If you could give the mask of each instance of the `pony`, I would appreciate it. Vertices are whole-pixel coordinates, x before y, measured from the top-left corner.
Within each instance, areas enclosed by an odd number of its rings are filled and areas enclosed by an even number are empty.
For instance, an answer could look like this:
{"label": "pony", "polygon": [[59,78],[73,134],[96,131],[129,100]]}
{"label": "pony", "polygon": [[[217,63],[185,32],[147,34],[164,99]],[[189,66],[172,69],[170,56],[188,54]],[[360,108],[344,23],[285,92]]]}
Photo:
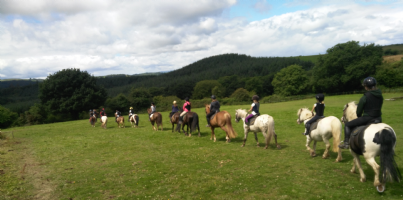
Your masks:
{"label": "pony", "polygon": [[137,128],[138,127],[139,117],[137,114],[133,114],[133,116],[132,114],[129,120],[130,122],[132,127],[136,127]]}
{"label": "pony", "polygon": [[[232,127],[231,116],[227,111],[219,111],[221,112],[217,112],[210,120],[210,128],[212,132],[212,135],[210,139],[211,140],[212,140],[214,136],[214,142],[216,142],[216,138],[215,135],[214,130],[216,127],[220,127],[222,130],[226,132],[226,143],[229,143],[231,138],[233,138],[237,137],[237,134]],[[205,110],[206,114],[209,114],[210,112],[210,105],[205,105]]]}
{"label": "pony", "polygon": [[[257,117],[255,121],[254,125],[249,126],[244,123],[243,124],[244,132],[244,139],[242,147],[244,147],[249,131],[254,132],[256,143],[259,148],[259,144],[257,136],[257,132],[262,132],[262,133],[266,140],[266,144],[265,149],[267,149],[271,139],[274,135],[275,142],[278,149],[281,149],[280,145],[277,142],[277,136],[274,129],[274,122],[273,117],[270,116],[266,114]],[[245,122],[245,118],[247,117],[247,111],[244,109],[237,109],[235,113],[235,120],[238,124],[241,118],[243,122]]]}
{"label": "pony", "polygon": [[[152,126],[153,130],[159,131],[157,130],[159,130],[159,126],[161,126],[161,131],[163,130],[162,117],[161,113],[157,112],[153,113],[151,118],[150,119]],[[147,111],[150,116],[151,111],[150,107],[149,109],[148,107]],[[154,123],[158,124],[157,125],[157,128],[155,128]]]}
{"label": "pony", "polygon": [[[357,153],[350,148],[350,151],[354,158],[353,166],[350,172],[355,173],[357,167],[360,174],[360,181],[365,183],[366,177],[362,168],[359,156],[363,155],[366,161],[373,169],[375,173],[374,184],[378,192],[384,192],[386,183],[387,180],[400,182],[401,176],[400,172],[394,159],[394,150],[396,143],[396,134],[390,126],[384,123],[370,124],[363,133],[353,137],[352,135],[349,140],[350,144],[357,144],[361,151],[361,153]],[[345,123],[357,118],[356,112],[357,106],[354,101],[345,105],[343,111],[343,117],[340,119]],[[380,157],[380,166],[375,162],[375,157],[379,155]],[[381,181],[379,178],[380,174],[378,169],[381,169]],[[375,144],[376,138],[378,142]]]}
{"label": "pony", "polygon": [[92,127],[95,127],[95,124],[97,121],[96,115],[92,115],[94,116],[91,116],[89,120]]}
{"label": "pony", "polygon": [[[191,137],[191,133],[197,129],[198,131],[198,137],[200,137],[200,133],[199,120],[198,114],[194,112],[187,112],[184,117],[183,119],[183,123],[182,130],[187,136]],[[176,131],[180,131],[178,132],[181,133],[180,128],[181,128],[181,124],[178,123],[177,126]],[[187,126],[187,130],[185,133],[184,128],[185,124]],[[189,131],[189,126],[190,128],[190,134]]]}
{"label": "pony", "polygon": [[101,125],[102,128],[106,129],[107,121],[107,116],[102,116],[100,119],[102,124]]}
{"label": "pony", "polygon": [[[329,139],[333,137],[333,149],[332,147],[333,152],[338,152],[338,155],[336,159],[336,163],[342,160],[342,155],[341,150],[338,146],[339,142],[340,143],[342,131],[342,125],[338,118],[333,116],[329,116],[324,118],[319,121],[317,125],[317,129],[311,131],[310,135],[305,136],[307,139],[306,144],[307,150],[309,150],[312,157],[316,157],[316,142],[321,141],[325,142],[326,148],[322,158],[325,159],[329,157],[329,152],[330,146]],[[300,108],[297,113],[298,117],[297,122],[299,124],[308,122],[315,114],[306,108]],[[313,149],[310,148],[310,143],[314,140]]]}
{"label": "pony", "polygon": [[174,132],[175,123],[176,124],[178,124],[179,120],[180,113],[178,112],[174,113],[172,116],[168,116],[170,117],[170,121],[172,125],[172,132]]}
{"label": "pony", "polygon": [[[124,118],[125,117],[121,116],[117,118],[116,121],[118,125],[119,128],[125,128],[124,122]],[[117,115],[115,112],[115,117],[117,117]]]}

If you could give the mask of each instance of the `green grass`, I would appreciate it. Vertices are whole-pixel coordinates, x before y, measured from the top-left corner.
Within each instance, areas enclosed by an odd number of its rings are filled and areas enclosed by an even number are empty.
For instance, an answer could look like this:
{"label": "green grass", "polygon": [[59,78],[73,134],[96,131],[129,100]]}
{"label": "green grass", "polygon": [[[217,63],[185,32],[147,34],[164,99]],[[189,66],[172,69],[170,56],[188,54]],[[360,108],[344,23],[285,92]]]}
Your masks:
{"label": "green grass", "polygon": [[[217,142],[210,141],[210,131],[205,127],[206,121],[203,109],[193,109],[199,114],[202,137],[186,137],[182,134],[171,132],[166,112],[163,112],[164,132],[152,131],[146,115],[140,115],[140,128],[131,128],[127,121],[125,129],[118,129],[113,117],[109,117],[108,130],[101,129],[99,121],[94,129],[86,120],[22,127],[5,130],[8,140],[0,140],[0,169],[5,174],[0,174],[0,199],[403,199],[403,183],[388,183],[384,194],[378,194],[373,185],[374,173],[362,158],[364,172],[367,176],[367,182],[363,183],[359,182],[359,175],[350,173],[353,161],[349,151],[343,151],[343,162],[335,163],[336,153],[332,152],[330,159],[323,159],[319,156],[312,158],[305,149],[305,138],[301,134],[305,127],[296,123],[298,109],[302,107],[312,108],[315,99],[261,105],[261,113],[266,113],[274,117],[278,140],[283,149],[277,150],[272,140],[268,150],[264,150],[264,142],[262,134],[257,134],[261,147],[256,147],[253,135],[250,133],[246,146],[242,148],[243,131],[241,124],[233,123],[238,136],[226,145],[224,132],[216,128]],[[394,128],[398,136],[396,151],[396,161],[402,170],[403,139],[402,135],[403,127],[403,101],[385,101],[383,108],[383,120]],[[341,118],[343,105],[352,100],[358,101],[361,95],[327,96],[325,114]],[[249,104],[239,106],[223,106],[222,110],[229,111],[234,119],[235,108],[249,108]],[[324,143],[317,143],[317,155],[324,153]],[[385,98],[403,96],[402,93],[386,93]]]}

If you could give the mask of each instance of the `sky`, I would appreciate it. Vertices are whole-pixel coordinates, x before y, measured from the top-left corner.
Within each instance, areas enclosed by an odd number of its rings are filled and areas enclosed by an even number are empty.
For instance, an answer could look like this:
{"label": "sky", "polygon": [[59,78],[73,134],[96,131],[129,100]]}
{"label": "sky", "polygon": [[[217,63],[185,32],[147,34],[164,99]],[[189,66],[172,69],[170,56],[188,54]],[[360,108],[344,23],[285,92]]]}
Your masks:
{"label": "sky", "polygon": [[321,0],[150,0],[67,0],[63,1],[45,0],[0,0],[0,79],[23,78],[44,78],[65,68],[78,68],[95,76],[102,76],[110,74],[136,74],[148,72],[163,72],[175,70],[210,56],[229,53],[245,54],[256,57],[281,57],[324,54],[327,49],[339,43],[344,43],[352,40],[359,41],[361,45],[372,43],[383,45],[403,43],[403,1],[399,0],[341,0],[335,1]]}

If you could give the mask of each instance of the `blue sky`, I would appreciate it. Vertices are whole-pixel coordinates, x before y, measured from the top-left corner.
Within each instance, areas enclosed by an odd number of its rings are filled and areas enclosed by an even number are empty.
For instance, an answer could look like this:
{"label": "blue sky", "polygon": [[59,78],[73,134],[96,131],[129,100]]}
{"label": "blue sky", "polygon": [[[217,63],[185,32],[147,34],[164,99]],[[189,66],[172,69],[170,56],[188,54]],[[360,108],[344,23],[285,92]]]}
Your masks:
{"label": "blue sky", "polygon": [[297,0],[293,1],[237,0],[206,0],[202,1],[174,0],[135,1],[127,0],[116,1],[110,0],[74,0],[64,1],[42,0],[0,0],[0,68],[0,79],[17,78],[41,78],[65,68],[79,68],[97,76],[112,74],[135,74],[148,72],[169,71],[180,68],[201,59],[218,54],[235,53],[257,56],[288,56],[311,55],[322,53],[336,44],[354,40],[362,43],[373,43],[381,45],[403,43],[403,1],[363,1]]}

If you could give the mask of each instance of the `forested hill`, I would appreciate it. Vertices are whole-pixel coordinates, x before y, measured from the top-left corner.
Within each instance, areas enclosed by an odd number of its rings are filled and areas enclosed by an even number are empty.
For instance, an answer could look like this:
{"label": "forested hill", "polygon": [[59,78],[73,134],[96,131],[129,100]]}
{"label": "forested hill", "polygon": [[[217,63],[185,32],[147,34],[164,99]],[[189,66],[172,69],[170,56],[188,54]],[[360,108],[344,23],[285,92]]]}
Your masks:
{"label": "forested hill", "polygon": [[141,78],[129,85],[125,85],[124,80],[120,86],[116,86],[120,79],[110,79],[111,82],[115,81],[113,88],[107,87],[113,84],[103,84],[103,80],[99,78],[99,83],[106,87],[110,96],[115,96],[120,93],[129,93],[132,87],[144,87],[148,88],[152,87],[163,88],[163,95],[174,95],[183,98],[190,95],[189,93],[182,93],[185,91],[192,92],[196,83],[203,80],[216,80],[224,76],[229,76],[236,75],[243,78],[268,75],[273,74],[290,65],[297,64],[301,66],[306,70],[310,70],[314,65],[312,62],[300,60],[299,58],[289,57],[254,57],[238,54],[224,54],[205,58],[203,59],[179,69],[158,76]]}

